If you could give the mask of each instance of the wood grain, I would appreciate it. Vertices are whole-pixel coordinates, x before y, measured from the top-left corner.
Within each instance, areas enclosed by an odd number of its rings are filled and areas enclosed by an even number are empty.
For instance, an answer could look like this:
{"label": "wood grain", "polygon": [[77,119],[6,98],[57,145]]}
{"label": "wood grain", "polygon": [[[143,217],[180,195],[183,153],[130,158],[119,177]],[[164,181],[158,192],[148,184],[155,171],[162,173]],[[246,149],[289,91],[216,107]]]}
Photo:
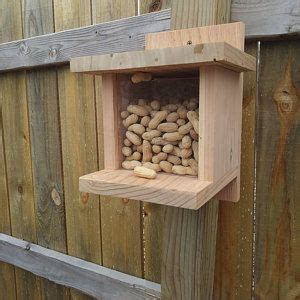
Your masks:
{"label": "wood grain", "polygon": [[[34,205],[32,175],[30,145],[30,137],[28,125],[28,113],[26,93],[26,86],[25,73],[9,74],[0,77],[0,102],[2,107],[3,127],[3,136],[5,148],[5,155],[10,212],[11,228],[12,235],[21,238],[25,238],[30,241],[36,242],[35,208]],[[21,5],[20,1],[15,1],[3,2],[0,3],[1,42],[5,42],[22,38],[22,30]],[[36,299],[40,299],[40,280],[31,274],[27,275],[21,270],[15,269],[16,283],[16,297],[21,299],[27,298]]]}
{"label": "wood grain", "polygon": [[80,177],[79,182],[79,188],[82,192],[100,195],[105,195],[126,198],[177,207],[181,207],[196,210],[202,206],[239,175],[239,167],[236,167],[231,170],[226,172],[223,176],[213,181],[198,180],[198,178],[193,176],[182,176],[171,174],[158,174],[156,179],[150,181],[144,178],[138,178],[130,171],[122,169],[116,170],[103,170],[88,174]]}
{"label": "wood grain", "polygon": [[[4,154],[3,133],[1,102],[0,103],[0,196],[0,232],[8,234],[11,234],[9,203],[7,185],[6,170]],[[16,293],[15,278],[14,267],[5,263],[1,262],[0,265],[0,298],[6,297],[6,299],[11,300],[16,299]]]}
{"label": "wood grain", "polygon": [[[213,199],[196,212],[190,212],[184,209],[176,208],[166,208],[165,223],[163,238],[162,281],[162,296],[166,299],[210,299],[213,293],[215,250],[217,233],[218,211],[219,204],[217,199]],[[228,12],[230,3],[224,0],[219,3],[208,1],[201,1],[202,8],[200,9],[194,5],[200,2],[191,0],[184,2],[185,8],[183,11],[179,6],[182,1],[172,1],[172,29],[176,29],[206,25],[212,25],[218,23],[228,22],[230,17]],[[218,12],[217,6],[221,4],[224,8],[222,12]],[[209,12],[212,8],[217,17],[216,19]],[[203,12],[203,17],[197,18]],[[196,298],[191,294],[196,293]],[[189,14],[189,10],[193,12],[193,14]],[[184,249],[184,255],[180,255]],[[198,261],[195,265],[195,259]]]}
{"label": "wood grain", "polygon": [[[170,48],[173,44],[178,47],[189,43],[194,44],[212,42],[220,42],[224,41],[229,44],[241,50],[244,50],[244,33],[245,31],[244,24],[237,22],[238,23],[233,23],[210,26],[206,26],[198,28],[189,28],[181,30],[174,30],[167,32],[149,34],[146,38],[146,48],[153,49],[163,47]],[[236,201],[239,199],[240,189],[239,190],[240,180],[238,175],[238,178],[234,180],[216,196],[221,200],[230,200]],[[204,83],[206,76],[207,71],[203,67],[200,75],[201,77],[200,82]],[[204,84],[200,90],[202,94],[201,98],[206,99],[206,94],[210,95],[205,91]],[[208,120],[203,119],[204,113],[202,117],[204,123],[201,127],[209,129]],[[225,90],[225,86],[220,88],[212,88],[212,93]],[[238,141],[235,147],[235,152],[240,153],[240,142]],[[242,75],[238,84],[240,93],[242,89]],[[212,147],[212,142],[205,142],[201,145],[205,145],[208,147]],[[207,81],[208,86],[213,80],[212,75]],[[231,120],[234,124],[238,120],[238,124],[240,124],[240,118]],[[205,101],[199,101],[201,105],[206,108]],[[205,159],[205,164],[207,169],[209,159]],[[223,93],[215,98],[218,99],[224,95]],[[238,131],[235,137],[240,140]],[[219,84],[224,84],[221,78]],[[231,107],[235,107],[237,110],[237,105],[231,105]],[[210,136],[212,137],[215,133],[211,132]],[[215,131],[220,133],[223,129]],[[211,149],[206,153],[212,153]],[[200,150],[200,156],[204,152]],[[241,96],[240,94],[237,98],[238,100]],[[212,103],[210,99],[207,103]],[[216,109],[211,109],[213,113]],[[235,124],[232,128],[237,128]],[[233,90],[230,87],[228,91]],[[208,72],[209,72],[210,68],[207,68]],[[232,115],[231,111],[228,115]],[[204,166],[204,164],[200,164],[200,166]],[[221,129],[225,126],[220,126]],[[240,156],[235,155],[236,158]],[[239,116],[240,112],[236,115]],[[224,115],[222,111],[221,115]]]}
{"label": "wood grain", "polygon": [[[254,151],[255,129],[256,77],[256,73],[247,73],[244,77],[243,111],[242,130],[241,165],[241,197],[239,203],[229,203],[222,201],[220,202],[217,243],[214,288],[213,299],[247,299],[251,297],[252,275],[252,249],[254,190]],[[246,52],[255,56],[257,44],[255,43],[246,46]]]}
{"label": "wood grain", "polygon": [[[144,260],[144,276],[146,279],[161,283],[161,267],[163,238],[164,216],[165,210],[165,206],[147,202],[142,202],[143,224],[143,238]],[[169,9],[171,5],[170,1],[144,0],[140,2],[140,14],[156,11],[163,9]],[[156,88],[157,92],[158,91],[163,89]]]}
{"label": "wood grain", "polygon": [[75,288],[85,293],[98,299],[158,299],[160,295],[160,285],[149,281],[111,270],[89,262],[70,256],[18,239],[9,236],[4,234],[0,234],[0,260],[5,261],[55,282],[61,284]]}
{"label": "wood grain", "polygon": [[206,43],[180,47],[176,47],[146,50],[144,51],[134,51],[110,54],[92,56],[76,57],[71,59],[70,67],[72,72],[81,72],[98,74],[111,73],[129,73],[137,71],[152,72],[162,72],[164,71],[173,72],[184,69],[195,70],[204,65],[216,65],[239,72],[255,71],[255,59],[249,55],[234,47],[224,42],[217,43]]}
{"label": "wood grain", "polygon": [[4,1],[0,3],[0,42],[3,43],[10,42],[14,40],[17,40],[22,38],[22,21],[20,17],[21,15],[21,8],[20,1],[18,0],[11,0],[13,1],[4,2]]}
{"label": "wood grain", "polygon": [[231,8],[231,21],[241,21],[245,23],[246,27],[246,36],[249,38],[257,38],[261,37],[265,39],[268,38],[272,38],[287,34],[295,34],[299,33],[300,13],[299,1],[295,0],[288,0],[284,1],[276,0],[250,0],[245,1],[237,0],[233,0]]}
{"label": "wood grain", "polygon": [[[2,106],[4,134],[5,153],[6,157],[7,175],[7,181],[10,205],[10,210],[12,231],[12,235],[21,238],[27,239],[31,241],[36,241],[35,209],[34,204],[31,164],[30,141],[28,122],[25,73],[8,74],[0,79],[0,95]],[[16,270],[17,296],[22,297],[27,295],[36,300],[40,297],[39,282],[33,275],[25,277],[25,273],[21,270]]]}
{"label": "wood grain", "polygon": [[[101,224],[102,236],[103,258],[103,265],[107,267],[121,271],[136,276],[142,277],[143,273],[143,262],[141,212],[140,203],[128,199],[112,198],[103,196],[101,199]],[[134,5],[135,1],[121,1],[117,0],[111,1],[100,1],[92,0],[93,14],[93,23],[101,22],[111,20],[118,18],[126,17],[135,15],[138,8]],[[106,114],[103,108],[103,92],[101,88],[102,77],[96,76],[95,80],[96,94],[97,116],[98,146],[100,168],[103,167],[104,158],[103,124],[102,113]]]}
{"label": "wood grain", "polygon": [[261,71],[260,75],[258,111],[259,116],[257,141],[256,146],[257,150],[256,225],[256,239],[254,275],[255,285],[255,298],[260,299],[296,299],[300,296],[299,289],[299,237],[297,230],[300,221],[298,213],[300,208],[299,203],[299,155],[300,151],[299,132],[300,70],[300,44],[298,40],[292,41],[261,43]]}
{"label": "wood grain", "polygon": [[105,169],[105,170],[82,176],[80,179],[80,190],[84,192],[115,196],[120,197],[147,201],[160,204],[183,207],[187,207],[192,209],[196,209],[198,193],[201,193],[205,188],[209,188],[211,183],[207,181],[200,181],[194,176],[182,176],[163,173],[159,174],[155,180],[148,180],[144,178],[138,178],[130,171],[122,169],[116,170],[109,170]]}
{"label": "wood grain", "polygon": [[[229,176],[233,169],[238,168],[238,176],[237,181],[239,182],[241,148],[240,145],[241,141],[242,88],[242,76],[232,71],[217,67],[207,67],[200,69],[199,108],[199,135],[201,138],[199,141],[199,180],[207,180],[215,183],[225,176]],[[239,201],[239,187],[236,187],[236,192],[228,197],[229,201]]]}
{"label": "wood grain", "polygon": [[[26,75],[27,83],[27,93],[29,109],[32,159],[33,172],[34,194],[36,207],[37,240],[40,245],[54,249],[65,253],[67,249],[66,242],[66,237],[65,216],[62,171],[61,148],[60,140],[57,86],[57,75],[55,70],[44,70],[42,71],[31,71]],[[67,292],[61,287],[43,279],[42,284],[42,289],[43,297],[50,297],[64,299]]]}
{"label": "wood grain", "polygon": [[[71,56],[81,56],[85,54],[93,55],[99,53],[120,52],[120,44],[124,46],[125,50],[143,48],[144,33],[149,32],[169,30],[170,26],[170,10],[125,20],[119,20],[111,24],[99,24],[88,27],[68,31],[0,45],[1,56],[0,61],[2,70],[21,68],[29,68],[38,66],[68,62]],[[299,9],[297,0],[290,0],[283,2],[279,0],[256,1],[252,0],[247,2],[235,0],[232,5],[231,13],[232,21],[243,21],[246,25],[246,38],[272,38],[288,34],[296,34],[299,30]],[[209,18],[213,19],[215,23],[223,23],[229,13],[230,1],[219,1],[211,2],[208,6],[204,1],[200,2],[192,0],[183,3],[178,0],[173,2],[174,9],[178,9],[178,13],[173,14],[173,26],[182,21],[184,28],[191,27],[190,22],[196,26],[201,26],[209,24]],[[132,15],[132,10],[136,10],[135,1],[122,1],[94,1],[93,18],[99,19],[103,22],[118,18],[119,16],[128,17]],[[171,6],[170,1],[158,1],[141,1],[141,12],[154,12]],[[17,17],[10,19],[5,12],[13,5],[14,1],[10,1],[9,6],[3,9],[3,22],[10,27],[18,26]],[[34,23],[38,25],[45,19],[51,18],[50,14],[45,13]],[[65,11],[66,22],[73,22],[71,14]],[[51,5],[39,7],[41,11],[46,11]],[[113,38],[110,33],[111,26],[115,29]],[[58,17],[64,12],[60,10]],[[14,40],[7,39],[2,42]],[[188,19],[188,14],[193,16]],[[196,19],[195,24],[191,19]],[[115,31],[121,31],[117,35]],[[99,32],[101,32],[99,44]]]}
{"label": "wood grain", "polygon": [[[61,149],[59,126],[59,115],[57,85],[57,75],[55,70],[32,71],[26,73],[26,80],[31,142],[31,146],[33,177],[37,233],[37,241],[39,245],[66,253],[66,236],[62,170]],[[47,6],[43,6],[44,1],[38,0],[27,0],[22,2],[23,33],[25,38],[51,33],[54,29],[53,10],[52,5]],[[41,292],[43,298],[56,299],[64,299],[68,298],[68,290],[47,280],[41,280]]]}
{"label": "wood grain", "polygon": [[110,169],[114,170],[120,168],[121,164],[121,146],[119,136],[119,124],[120,108],[117,103],[121,100],[119,93],[117,79],[115,74],[107,74],[102,77],[102,98],[103,96],[102,105],[103,112],[102,118],[103,122],[103,132],[105,144],[103,145],[104,149],[104,165],[105,169]]}
{"label": "wood grain", "polygon": [[209,43],[225,42],[241,50],[244,50],[244,45],[245,25],[240,22],[233,23],[214,25],[174,30],[163,32],[153,33],[147,34],[146,39],[146,48],[149,49],[177,47],[190,44],[191,45]]}
{"label": "wood grain", "polygon": [[[82,258],[95,263],[101,264],[102,260],[100,221],[100,212],[99,197],[91,196],[79,193],[78,182],[78,177],[88,172],[98,170],[97,146],[94,93],[94,78],[71,74],[68,67],[63,67],[58,70],[58,88],[61,130],[63,171],[64,181],[67,237],[67,244],[68,254]],[[91,7],[89,1],[80,0],[72,1],[58,1],[54,0],[55,31],[60,31],[77,27],[91,25]],[[72,297],[78,299],[86,298],[72,291]]]}
{"label": "wood grain", "polygon": [[172,0],[172,4],[171,27],[174,29],[179,29],[204,26],[208,25],[226,23],[229,21],[230,15],[230,6],[231,2],[230,0],[208,1],[187,0],[187,1],[176,0]]}
{"label": "wood grain", "polygon": [[[142,202],[143,224],[143,237],[144,259],[144,277],[149,280],[161,283],[161,266],[162,256],[163,234],[164,220],[165,206],[147,202]],[[168,1],[145,0],[140,2],[141,3],[140,12],[141,14],[159,10],[171,7],[171,3],[167,3]],[[159,88],[156,90],[160,90]]]}
{"label": "wood grain", "polygon": [[[117,19],[130,18],[137,20],[137,17],[133,17],[137,15],[137,5],[136,1],[126,0],[104,0],[100,1],[94,0],[92,2],[93,23],[106,22],[110,22]],[[170,19],[170,14],[169,17]],[[136,26],[136,21],[135,24]]]}
{"label": "wood grain", "polygon": [[97,169],[97,155],[94,100],[93,79],[79,75],[70,74],[68,68],[63,68],[58,70],[58,80],[62,142],[64,174],[65,199],[68,243],[68,250],[70,254],[81,257],[94,262],[101,263],[101,256],[99,202],[98,197],[89,196],[84,194],[80,195],[78,187],[78,177],[83,174]]}
{"label": "wood grain", "polygon": [[[217,222],[211,222],[218,218],[218,212],[215,208],[217,200],[212,200],[196,212],[184,209],[170,208],[166,208],[165,221],[164,241],[162,259],[162,295],[163,299],[212,299],[214,259],[215,238],[211,237],[216,235],[217,227]],[[199,223],[202,224],[207,222],[207,226],[200,226]]]}
{"label": "wood grain", "polygon": [[[15,69],[26,69],[40,66],[69,63],[70,57],[89,55],[93,55],[101,53],[107,53],[143,49],[145,38],[145,34],[152,32],[169,30],[170,26],[170,10],[166,11],[99,24],[87,26],[90,22],[90,9],[88,9],[88,3],[83,1],[79,4],[77,13],[72,14],[67,8],[67,4],[59,4],[55,0],[55,17],[57,21],[55,25],[56,31],[63,31],[50,34],[39,31],[41,35],[0,45],[0,70],[5,71]],[[37,4],[38,9],[41,13],[40,17],[34,21],[34,15],[37,13],[32,13],[35,9],[28,8],[24,17],[29,19],[32,30],[42,29],[43,23],[50,22],[52,14],[46,14],[46,9],[51,10],[53,6],[41,7]],[[98,5],[106,6],[101,10],[100,17],[107,13],[108,6],[112,5],[111,9],[119,8],[119,16],[121,17],[120,12],[124,13],[122,17],[128,17],[129,8],[133,5],[126,5],[124,1],[105,1],[93,1]],[[99,17],[96,6],[94,11],[95,17]],[[97,18],[103,22],[107,21],[107,18]],[[66,30],[74,27],[83,27],[78,29]],[[128,8],[124,11],[123,6]],[[114,11],[117,15],[118,10]],[[135,1],[126,1],[133,3]],[[86,15],[83,13],[86,9]],[[23,0],[26,5],[27,1]]]}

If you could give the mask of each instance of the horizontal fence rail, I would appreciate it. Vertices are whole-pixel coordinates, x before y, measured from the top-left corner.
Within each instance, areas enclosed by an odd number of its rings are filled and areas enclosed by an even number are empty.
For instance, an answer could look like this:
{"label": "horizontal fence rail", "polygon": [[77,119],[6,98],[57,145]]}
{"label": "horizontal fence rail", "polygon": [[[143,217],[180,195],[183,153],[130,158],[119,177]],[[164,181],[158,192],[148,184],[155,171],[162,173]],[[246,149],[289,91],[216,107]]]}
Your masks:
{"label": "horizontal fence rail", "polygon": [[[145,37],[146,33],[165,31],[170,29],[171,11],[169,8],[158,12],[149,13],[141,15],[74,29],[34,37],[6,43],[0,44],[0,72],[12,70],[68,63],[71,57],[83,56],[137,50],[142,50],[144,47]],[[246,38],[272,38],[283,35],[290,34],[299,34],[300,30],[300,10],[297,4],[297,0],[279,1],[270,0],[259,3],[253,0],[246,3],[236,0],[232,2],[231,13],[231,17],[232,21],[240,21],[246,23]]]}
{"label": "horizontal fence rail", "polygon": [[282,35],[300,34],[300,6],[298,0],[266,0],[262,1],[252,0],[243,1],[239,0],[233,0],[231,7],[231,21],[240,21],[246,24],[246,38],[251,38],[255,39],[260,38],[267,39]]}
{"label": "horizontal fence rail", "polygon": [[84,56],[135,50],[143,50],[145,43],[145,35],[149,33],[165,31],[170,29],[170,17],[171,19],[170,8],[159,12],[155,12],[109,22],[102,23],[95,25],[48,34],[11,42],[0,44],[0,72],[17,69],[29,68],[57,64],[69,63],[70,57]]}
{"label": "horizontal fence rail", "polygon": [[112,270],[56,251],[50,250],[32,243],[15,238],[4,234],[0,234],[0,260],[26,270],[44,278],[62,285],[74,288],[88,295],[102,299],[122,299],[126,300],[145,299],[160,299],[160,285],[143,279]]}

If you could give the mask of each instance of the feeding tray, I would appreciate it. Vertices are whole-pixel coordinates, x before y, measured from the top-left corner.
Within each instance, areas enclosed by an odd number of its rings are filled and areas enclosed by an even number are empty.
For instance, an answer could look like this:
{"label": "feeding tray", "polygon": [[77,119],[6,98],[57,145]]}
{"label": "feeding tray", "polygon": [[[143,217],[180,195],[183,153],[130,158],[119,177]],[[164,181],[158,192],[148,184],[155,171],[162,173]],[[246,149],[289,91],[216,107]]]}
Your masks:
{"label": "feeding tray", "polygon": [[[79,187],[82,192],[114,196],[191,209],[197,209],[217,194],[220,200],[238,201],[239,197],[242,102],[243,71],[255,71],[255,58],[243,52],[244,38],[244,24],[240,23],[219,25],[157,33],[146,36],[146,47],[144,51],[137,51],[71,58],[71,71],[102,75],[103,122],[104,138],[104,170],[79,177]],[[120,113],[128,104],[131,98],[145,95],[158,97],[167,92],[169,96],[190,94],[199,98],[199,159],[198,176],[177,175],[158,172],[157,178],[152,180],[136,177],[131,170],[121,169],[122,158],[121,145],[124,135],[121,124]],[[136,72],[151,72],[154,79],[148,83],[133,84],[129,77]]]}

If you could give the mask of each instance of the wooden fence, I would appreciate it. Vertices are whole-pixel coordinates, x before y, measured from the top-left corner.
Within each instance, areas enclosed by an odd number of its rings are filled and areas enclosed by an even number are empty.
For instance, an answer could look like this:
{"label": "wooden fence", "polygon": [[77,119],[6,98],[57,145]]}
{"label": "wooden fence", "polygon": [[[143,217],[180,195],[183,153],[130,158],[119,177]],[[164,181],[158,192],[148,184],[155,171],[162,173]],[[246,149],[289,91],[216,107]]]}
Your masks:
{"label": "wooden fence", "polygon": [[[114,199],[78,193],[78,176],[103,168],[103,139],[101,119],[101,78],[70,73],[67,65],[19,71],[12,71],[0,74],[0,232],[116,270],[162,284],[162,295],[167,299],[250,299],[252,295],[257,299],[297,299],[300,295],[299,281],[300,275],[300,240],[296,233],[300,220],[300,124],[299,104],[300,90],[300,41],[293,35],[288,39],[274,40],[247,40],[246,51],[258,57],[258,74],[246,74],[244,79],[241,192],[241,200],[237,203],[218,202],[216,198],[198,212],[170,208],[124,199]],[[3,43],[137,15],[138,0],[75,0],[71,1],[51,0],[0,0],[0,42]],[[61,286],[11,265],[0,262],[0,299],[70,299],[84,299],[88,297],[73,289]],[[230,0],[212,4],[208,1],[172,1],[140,0],[140,14],[172,7],[171,28],[183,28],[230,21]],[[277,31],[272,31],[272,25],[247,29],[249,37],[269,36],[296,33],[299,22],[299,9],[293,0],[288,0],[289,11],[283,13],[286,17]],[[250,22],[255,18],[261,21],[261,9],[251,9],[252,17],[248,17],[246,5],[241,1],[232,1],[232,19]],[[278,1],[263,1],[271,14],[281,16],[275,8]],[[26,45],[18,44],[16,55],[24,56],[32,55]],[[214,268],[207,268],[212,261],[216,264]],[[49,57],[57,53],[49,49]],[[275,18],[269,17],[270,22],[277,22]],[[207,269],[215,271],[208,274]]]}

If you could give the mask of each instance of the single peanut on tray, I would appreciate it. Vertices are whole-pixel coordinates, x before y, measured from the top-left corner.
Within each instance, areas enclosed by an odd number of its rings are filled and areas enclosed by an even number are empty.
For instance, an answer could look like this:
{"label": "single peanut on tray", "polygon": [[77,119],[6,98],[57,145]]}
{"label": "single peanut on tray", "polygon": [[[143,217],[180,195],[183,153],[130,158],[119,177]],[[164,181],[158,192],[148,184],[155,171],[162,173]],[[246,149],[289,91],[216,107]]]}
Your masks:
{"label": "single peanut on tray", "polygon": [[154,179],[157,175],[157,174],[154,170],[141,166],[136,166],[134,169],[134,174],[140,177],[151,179]]}

